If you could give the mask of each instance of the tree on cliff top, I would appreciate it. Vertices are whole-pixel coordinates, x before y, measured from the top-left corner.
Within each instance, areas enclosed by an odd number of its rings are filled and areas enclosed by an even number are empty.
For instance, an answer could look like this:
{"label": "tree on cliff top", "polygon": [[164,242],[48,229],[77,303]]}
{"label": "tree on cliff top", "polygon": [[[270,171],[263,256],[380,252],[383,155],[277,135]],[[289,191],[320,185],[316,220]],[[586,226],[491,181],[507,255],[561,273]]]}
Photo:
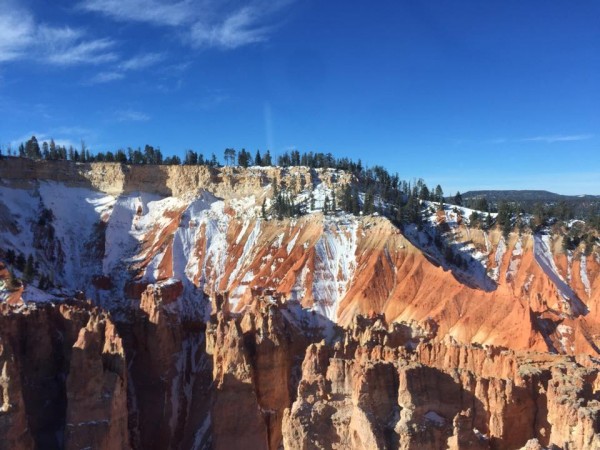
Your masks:
{"label": "tree on cliff top", "polygon": [[236,157],[236,153],[235,149],[231,148],[226,148],[224,152],[224,160],[226,165],[231,165],[235,164]]}

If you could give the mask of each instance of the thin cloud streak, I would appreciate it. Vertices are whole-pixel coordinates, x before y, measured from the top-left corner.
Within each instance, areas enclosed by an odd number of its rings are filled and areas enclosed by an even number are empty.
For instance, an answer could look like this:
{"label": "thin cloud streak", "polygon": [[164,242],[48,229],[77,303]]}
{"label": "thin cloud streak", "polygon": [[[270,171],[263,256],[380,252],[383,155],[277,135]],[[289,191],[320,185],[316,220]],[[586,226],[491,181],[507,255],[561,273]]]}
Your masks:
{"label": "thin cloud streak", "polygon": [[275,25],[268,23],[274,14],[293,2],[293,0],[276,0],[268,2],[264,0],[254,0],[243,2],[224,2],[217,0],[184,0],[174,3],[163,0],[83,0],[78,6],[81,10],[103,14],[117,21],[149,23],[153,25],[174,27],[182,29],[183,40],[195,48],[205,48],[234,49],[242,46],[266,41],[270,32],[274,29]]}
{"label": "thin cloud streak", "polygon": [[155,65],[161,62],[165,59],[165,55],[157,53],[146,53],[137,55],[116,65],[113,70],[101,72],[85,82],[90,85],[108,83],[114,81],[120,80],[125,78],[127,72],[141,70]]}
{"label": "thin cloud streak", "polygon": [[98,84],[102,84],[122,79],[126,76],[120,72],[100,72],[88,80],[87,80],[86,84],[92,84],[90,85]]}
{"label": "thin cloud streak", "polygon": [[122,62],[119,66],[120,69],[124,71],[135,70],[139,70],[147,68],[157,64],[165,59],[165,55],[158,53],[146,53],[135,56],[128,60]]}
{"label": "thin cloud streak", "polygon": [[110,17],[116,20],[127,21],[145,22],[157,25],[172,26],[177,26],[185,23],[190,20],[190,13],[195,2],[188,0],[173,3],[169,3],[158,0],[85,0],[79,4],[79,8],[91,12],[101,13]]}
{"label": "thin cloud streak", "polygon": [[148,121],[152,118],[145,113],[139,111],[131,110],[123,110],[115,112],[115,116],[116,120],[120,122],[144,122]]}
{"label": "thin cloud streak", "polygon": [[592,134],[577,134],[575,135],[556,135],[538,136],[527,138],[522,139],[519,141],[526,142],[544,142],[548,143],[563,142],[569,142],[576,141],[589,140],[595,136]]}
{"label": "thin cloud streak", "polygon": [[512,143],[535,142],[541,142],[550,144],[560,142],[571,142],[582,141],[592,139],[596,135],[588,133],[588,134],[557,135],[543,135],[531,137],[515,139],[499,138],[492,139],[485,141],[485,143],[497,145],[500,144]]}

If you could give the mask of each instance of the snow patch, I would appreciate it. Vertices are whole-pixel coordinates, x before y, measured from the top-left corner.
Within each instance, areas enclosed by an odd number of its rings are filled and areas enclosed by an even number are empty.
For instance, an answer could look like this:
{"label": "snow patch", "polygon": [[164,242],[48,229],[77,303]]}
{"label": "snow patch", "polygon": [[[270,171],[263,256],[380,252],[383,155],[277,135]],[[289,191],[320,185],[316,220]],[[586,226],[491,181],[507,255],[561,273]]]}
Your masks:
{"label": "snow patch", "polygon": [[536,233],[534,236],[534,256],[536,261],[546,275],[556,287],[561,298],[568,304],[575,315],[583,315],[587,313],[587,307],[581,301],[561,276],[556,266],[551,250],[551,237],[547,234]]}

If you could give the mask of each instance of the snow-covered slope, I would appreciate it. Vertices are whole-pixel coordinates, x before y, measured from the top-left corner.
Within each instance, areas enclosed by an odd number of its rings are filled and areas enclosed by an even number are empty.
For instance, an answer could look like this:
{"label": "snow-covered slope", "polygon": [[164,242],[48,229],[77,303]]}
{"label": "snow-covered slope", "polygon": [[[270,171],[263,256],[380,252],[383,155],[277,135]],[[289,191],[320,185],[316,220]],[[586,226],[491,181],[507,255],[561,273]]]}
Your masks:
{"label": "snow-covered slope", "polygon": [[[349,323],[356,314],[385,313],[388,320],[437,321],[440,334],[451,334],[455,339],[523,348],[552,347],[587,351],[600,343],[600,325],[597,320],[599,258],[594,254],[587,256],[578,253],[563,261],[541,236],[511,234],[506,240],[498,230],[472,229],[467,218],[472,211],[451,205],[424,204],[424,226],[406,226],[402,232],[384,217],[372,216],[359,217],[340,212],[323,216],[322,209],[325,196],[341,198],[340,188],[352,178],[342,172],[301,168],[276,168],[224,169],[202,178],[198,168],[170,168],[169,176],[181,182],[176,194],[155,186],[145,171],[143,177],[131,169],[129,187],[119,192],[112,189],[52,179],[0,179],[0,251],[12,250],[35,257],[39,274],[21,295],[24,300],[46,300],[83,292],[85,296],[116,313],[136,305],[147,284],[176,285],[179,301],[170,306],[187,315],[204,317],[208,303],[205,294],[227,291],[232,308],[239,311],[253,301],[253,293],[264,291],[300,302],[308,311],[341,323]],[[274,182],[286,184],[296,203],[309,214],[281,220],[262,217],[262,203],[270,207]],[[45,292],[36,289],[41,275],[49,275],[56,287]],[[557,333],[559,323],[572,328],[572,334]],[[568,338],[572,342],[562,347],[560,341]],[[98,173],[84,175],[96,181]],[[101,165],[96,170],[110,171]],[[167,187],[176,182],[165,180]]]}

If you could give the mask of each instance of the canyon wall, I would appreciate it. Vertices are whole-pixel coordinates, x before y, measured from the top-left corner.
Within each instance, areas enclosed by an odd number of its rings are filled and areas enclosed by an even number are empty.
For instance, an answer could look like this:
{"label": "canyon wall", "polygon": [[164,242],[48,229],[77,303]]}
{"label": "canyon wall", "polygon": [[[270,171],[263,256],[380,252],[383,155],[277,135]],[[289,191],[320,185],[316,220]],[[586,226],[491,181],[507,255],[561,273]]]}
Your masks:
{"label": "canyon wall", "polygon": [[[0,376],[2,448],[132,448],[136,449],[281,448],[544,448],[548,447],[594,449],[600,445],[598,359],[600,340],[600,259],[598,247],[562,252],[560,237],[550,231],[511,233],[506,240],[499,231],[469,227],[466,210],[447,204],[443,212],[424,202],[424,225],[398,227],[384,217],[323,213],[324,200],[354,178],[341,171],[300,168],[209,168],[201,166],[124,166],[108,163],[79,164],[10,158],[0,161]],[[280,220],[261,211],[271,205],[274,183],[286,185],[307,214]],[[35,258],[38,275],[33,281],[10,287],[11,269],[6,261],[9,250]],[[41,287],[41,274],[51,276],[52,286]]]}
{"label": "canyon wall", "polygon": [[218,449],[311,449],[315,448],[392,449],[508,449],[548,447],[594,449],[600,445],[600,362],[587,356],[571,357],[459,344],[450,338],[438,339],[434,327],[422,328],[415,323],[386,323],[383,315],[369,317],[357,316],[346,330],[336,327],[326,340],[312,315],[293,303],[284,304],[277,298],[262,296],[242,313],[231,312],[221,298],[215,298],[215,310],[206,324],[189,323],[178,315],[169,290],[150,285],[143,295],[141,309],[116,328],[108,316],[81,300],[59,305],[3,307],[0,330],[3,404],[0,414],[3,448]]}

